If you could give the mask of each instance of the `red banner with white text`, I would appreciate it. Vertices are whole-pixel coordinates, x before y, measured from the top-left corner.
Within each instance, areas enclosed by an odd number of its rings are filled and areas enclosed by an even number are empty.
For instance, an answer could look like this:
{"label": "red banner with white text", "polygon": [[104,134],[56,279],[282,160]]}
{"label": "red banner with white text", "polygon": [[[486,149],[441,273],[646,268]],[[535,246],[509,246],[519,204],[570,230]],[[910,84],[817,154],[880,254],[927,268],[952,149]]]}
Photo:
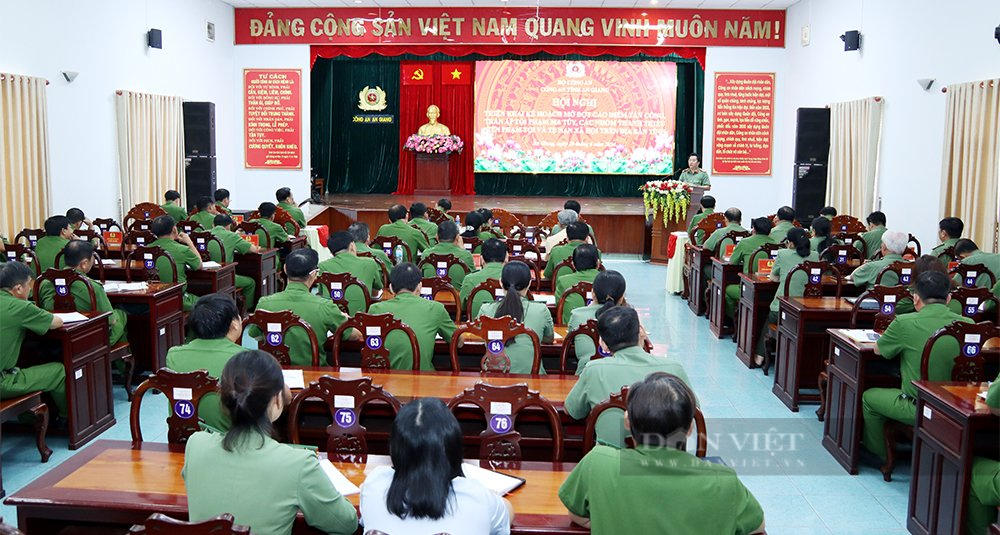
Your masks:
{"label": "red banner with white text", "polygon": [[717,72],[715,78],[715,103],[713,141],[712,173],[722,175],[770,175],[772,171],[772,152],[775,73],[747,73]]}
{"label": "red banner with white text", "polygon": [[288,169],[302,169],[301,71],[297,69],[244,69],[244,140],[246,168]]}

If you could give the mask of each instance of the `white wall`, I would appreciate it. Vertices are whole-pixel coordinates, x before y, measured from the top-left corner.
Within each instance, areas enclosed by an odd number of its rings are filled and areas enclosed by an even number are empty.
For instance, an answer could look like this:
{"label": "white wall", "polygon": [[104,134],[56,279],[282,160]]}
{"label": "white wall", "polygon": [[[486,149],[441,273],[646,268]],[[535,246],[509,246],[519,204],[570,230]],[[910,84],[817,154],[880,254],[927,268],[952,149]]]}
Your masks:
{"label": "white wall", "polygon": [[[4,2],[0,19],[0,71],[43,77],[51,81],[47,91],[54,212],[63,214],[68,207],[79,206],[91,217],[117,216],[119,198],[114,93],[118,89],[179,96],[192,101],[213,101],[216,105],[218,173],[219,182],[233,184],[233,166],[238,159],[231,143],[221,141],[236,138],[240,132],[233,91],[237,81],[233,70],[234,8],[217,0],[103,0],[96,2],[34,0]],[[163,50],[147,49],[145,38],[148,27],[163,30]],[[205,24],[208,20],[216,24],[216,40],[213,44],[205,39]],[[64,69],[81,73],[71,85],[60,74]]]}

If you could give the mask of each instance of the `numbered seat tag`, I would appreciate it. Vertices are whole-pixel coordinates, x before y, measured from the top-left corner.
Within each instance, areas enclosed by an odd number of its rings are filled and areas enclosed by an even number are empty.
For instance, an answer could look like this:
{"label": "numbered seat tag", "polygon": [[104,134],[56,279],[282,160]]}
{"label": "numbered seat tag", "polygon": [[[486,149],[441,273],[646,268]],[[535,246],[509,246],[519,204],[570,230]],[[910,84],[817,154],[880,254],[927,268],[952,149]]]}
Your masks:
{"label": "numbered seat tag", "polygon": [[68,289],[66,283],[66,279],[60,278],[55,279],[56,292],[59,296],[64,296],[68,295]]}
{"label": "numbered seat tag", "polygon": [[489,427],[494,433],[503,434],[512,431],[513,425],[513,421],[511,416],[512,410],[512,405],[508,402],[490,402],[490,412]]}
{"label": "numbered seat tag", "polygon": [[964,337],[964,342],[962,350],[964,355],[968,357],[976,357],[980,352],[981,336],[977,334],[966,334]]}
{"label": "numbered seat tag", "polygon": [[279,323],[266,323],[266,339],[269,345],[274,346],[278,346],[282,344],[283,338],[281,324]]}
{"label": "numbered seat tag", "polygon": [[369,349],[376,350],[381,348],[383,344],[381,327],[370,327],[366,327],[366,345]]}

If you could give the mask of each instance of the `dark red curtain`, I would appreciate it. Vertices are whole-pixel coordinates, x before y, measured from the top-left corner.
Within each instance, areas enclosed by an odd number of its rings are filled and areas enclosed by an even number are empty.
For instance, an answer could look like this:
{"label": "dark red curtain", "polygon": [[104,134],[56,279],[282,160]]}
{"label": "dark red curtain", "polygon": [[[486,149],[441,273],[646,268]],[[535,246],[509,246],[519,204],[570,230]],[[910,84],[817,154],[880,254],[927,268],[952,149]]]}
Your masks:
{"label": "dark red curtain", "polygon": [[[430,65],[432,85],[404,85],[401,80],[399,107],[399,131],[401,147],[409,135],[416,133],[419,127],[426,122],[426,108],[433,103],[441,109],[440,122],[449,127],[452,134],[460,137],[467,145],[461,154],[452,154],[450,176],[452,195],[474,195],[475,180],[473,170],[474,86],[472,82],[462,85],[442,85],[442,68],[454,65],[466,65],[470,73],[474,72],[474,62],[414,62],[402,61],[400,71],[404,72],[409,64]],[[401,149],[400,157],[397,194],[412,194],[414,190],[415,164],[414,153]]]}

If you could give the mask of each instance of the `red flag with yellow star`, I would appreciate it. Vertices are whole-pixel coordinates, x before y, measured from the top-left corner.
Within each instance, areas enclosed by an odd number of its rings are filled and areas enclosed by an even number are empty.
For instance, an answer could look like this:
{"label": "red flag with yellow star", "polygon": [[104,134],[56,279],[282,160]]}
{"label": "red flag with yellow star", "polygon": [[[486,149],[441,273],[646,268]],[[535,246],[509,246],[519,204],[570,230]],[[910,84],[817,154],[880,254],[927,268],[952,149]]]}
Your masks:
{"label": "red flag with yellow star", "polygon": [[467,85],[472,83],[472,64],[464,63],[445,63],[441,65],[441,85]]}
{"label": "red flag with yellow star", "polygon": [[423,63],[408,63],[404,62],[401,66],[401,81],[403,85],[432,85],[433,81],[433,72],[431,64]]}

